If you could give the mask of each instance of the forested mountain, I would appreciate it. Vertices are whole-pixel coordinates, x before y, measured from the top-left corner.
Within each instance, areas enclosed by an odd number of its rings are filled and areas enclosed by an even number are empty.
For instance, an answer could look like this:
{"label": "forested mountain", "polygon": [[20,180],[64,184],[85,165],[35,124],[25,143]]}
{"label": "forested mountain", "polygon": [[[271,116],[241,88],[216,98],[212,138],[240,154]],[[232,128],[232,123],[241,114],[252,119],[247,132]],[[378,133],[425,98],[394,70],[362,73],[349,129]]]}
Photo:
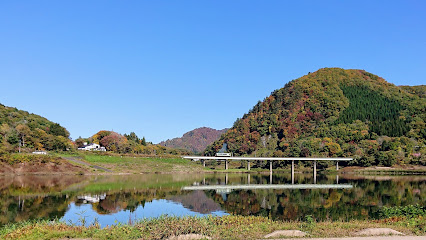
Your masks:
{"label": "forested mountain", "polygon": [[409,93],[417,95],[422,98],[426,98],[426,85],[421,85],[417,86],[399,86],[403,89]]}
{"label": "forested mountain", "polygon": [[195,153],[200,153],[204,151],[208,145],[212,144],[215,141],[219,139],[221,135],[229,129],[218,130],[206,127],[202,127],[193,130],[186,133],[180,138],[175,138],[160,142],[159,144],[163,146],[180,149],[186,149]]}
{"label": "forested mountain", "polygon": [[338,68],[324,68],[287,83],[284,87],[275,91],[262,102],[258,102],[251,110],[240,119],[236,120],[232,128],[206,149],[205,154],[213,154],[219,150],[225,142],[229,145],[227,149],[237,155],[305,157],[311,156],[335,157],[339,156],[352,157],[356,159],[349,164],[365,166],[374,165],[382,165],[389,166],[394,164],[415,163],[426,164],[426,149],[425,145],[426,131],[426,111],[425,86],[403,86],[399,87],[387,82],[382,78],[362,70],[346,70]]}
{"label": "forested mountain", "polygon": [[65,150],[72,147],[72,143],[69,139],[69,132],[57,123],[54,123],[41,116],[29,113],[12,107],[8,107],[0,104],[0,152],[17,152],[20,147],[22,151],[43,150]]}

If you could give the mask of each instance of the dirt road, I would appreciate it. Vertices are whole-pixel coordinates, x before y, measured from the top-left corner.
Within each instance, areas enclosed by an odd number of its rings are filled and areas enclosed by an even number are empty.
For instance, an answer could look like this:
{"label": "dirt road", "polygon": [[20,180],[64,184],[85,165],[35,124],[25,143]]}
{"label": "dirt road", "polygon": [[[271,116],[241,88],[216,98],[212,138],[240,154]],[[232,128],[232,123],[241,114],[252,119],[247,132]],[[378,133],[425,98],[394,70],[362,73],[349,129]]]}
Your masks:
{"label": "dirt road", "polygon": [[75,157],[62,157],[65,159],[71,162],[78,163],[76,164],[81,164],[86,166],[93,167],[93,168],[107,172],[112,172],[111,170],[98,166],[82,161]]}

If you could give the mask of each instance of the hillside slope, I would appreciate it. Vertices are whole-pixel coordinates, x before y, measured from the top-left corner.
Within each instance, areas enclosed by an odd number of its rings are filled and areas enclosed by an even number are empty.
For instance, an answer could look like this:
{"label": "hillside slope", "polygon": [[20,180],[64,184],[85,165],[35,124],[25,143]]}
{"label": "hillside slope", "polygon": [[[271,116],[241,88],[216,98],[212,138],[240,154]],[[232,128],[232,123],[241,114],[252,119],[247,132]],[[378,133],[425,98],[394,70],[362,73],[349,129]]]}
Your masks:
{"label": "hillside slope", "polygon": [[202,127],[190,131],[186,133],[180,138],[175,138],[160,142],[159,144],[163,146],[180,149],[186,149],[195,153],[200,153],[204,151],[208,145],[212,144],[214,141],[218,140],[223,133],[224,133],[229,129],[218,130],[206,127]]}
{"label": "hillside slope", "polygon": [[0,104],[0,151],[17,152],[20,146],[22,151],[31,151],[35,149],[40,150],[65,150],[71,147],[71,142],[69,139],[69,132],[63,127],[56,123],[50,121],[45,118],[35,114],[31,114],[25,111],[10,107]]}
{"label": "hillside slope", "polygon": [[237,119],[232,128],[206,149],[205,154],[213,154],[219,150],[224,143],[228,143],[228,150],[236,155],[277,156],[301,157],[314,156],[332,157],[337,156],[344,156],[356,158],[349,164],[366,166],[373,165],[383,165],[388,166],[398,163],[426,163],[425,156],[426,149],[425,144],[426,99],[422,96],[423,87],[398,87],[375,75],[362,70],[346,70],[338,68],[324,68],[287,83],[284,87],[275,91],[262,102],[258,103],[245,115],[241,119]]}
{"label": "hillside slope", "polygon": [[417,95],[422,98],[426,98],[426,85],[419,85],[417,86],[401,86],[399,87],[410,93],[416,95]]}

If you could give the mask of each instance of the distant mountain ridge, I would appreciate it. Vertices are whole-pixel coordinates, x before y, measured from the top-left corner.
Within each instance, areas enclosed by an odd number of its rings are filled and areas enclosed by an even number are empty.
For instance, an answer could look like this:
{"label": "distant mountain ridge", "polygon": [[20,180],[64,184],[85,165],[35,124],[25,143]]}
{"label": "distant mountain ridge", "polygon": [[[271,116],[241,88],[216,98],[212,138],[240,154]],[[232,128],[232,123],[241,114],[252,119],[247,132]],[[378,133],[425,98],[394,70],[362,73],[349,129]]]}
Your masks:
{"label": "distant mountain ridge", "polygon": [[212,144],[215,141],[219,139],[221,135],[229,129],[218,130],[207,127],[202,127],[190,131],[186,133],[180,138],[175,138],[160,142],[159,144],[163,146],[168,147],[180,149],[186,149],[195,153],[199,153],[204,151],[208,145]]}
{"label": "distant mountain ridge", "polygon": [[270,96],[259,102],[246,114],[236,120],[232,128],[206,149],[204,154],[213,155],[226,143],[229,151],[237,156],[246,155],[286,157],[351,157],[355,159],[349,164],[362,166],[379,165],[390,166],[396,164],[404,164],[409,163],[426,165],[426,109],[425,86],[397,86],[387,82],[382,78],[363,70],[334,68],[324,68],[287,83],[283,88],[273,91]]}

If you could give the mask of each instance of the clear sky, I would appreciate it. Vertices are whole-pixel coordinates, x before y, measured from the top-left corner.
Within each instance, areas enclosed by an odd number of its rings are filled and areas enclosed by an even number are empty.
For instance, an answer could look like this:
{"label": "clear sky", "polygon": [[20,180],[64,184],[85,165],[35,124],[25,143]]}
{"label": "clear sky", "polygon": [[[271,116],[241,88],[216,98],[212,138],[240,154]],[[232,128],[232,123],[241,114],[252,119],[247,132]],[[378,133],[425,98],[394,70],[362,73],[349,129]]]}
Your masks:
{"label": "clear sky", "polygon": [[67,128],[73,138],[90,136],[100,130],[113,130],[123,134],[134,131],[137,135],[155,143],[178,136],[194,128],[206,126],[218,129],[229,127],[255,104],[289,81],[324,67],[335,67],[363,69],[378,75],[397,85],[413,85],[426,84],[426,1],[317,1],[196,0],[192,1],[114,1],[100,0],[26,1],[2,0],[0,4],[0,103],[41,115]]}

